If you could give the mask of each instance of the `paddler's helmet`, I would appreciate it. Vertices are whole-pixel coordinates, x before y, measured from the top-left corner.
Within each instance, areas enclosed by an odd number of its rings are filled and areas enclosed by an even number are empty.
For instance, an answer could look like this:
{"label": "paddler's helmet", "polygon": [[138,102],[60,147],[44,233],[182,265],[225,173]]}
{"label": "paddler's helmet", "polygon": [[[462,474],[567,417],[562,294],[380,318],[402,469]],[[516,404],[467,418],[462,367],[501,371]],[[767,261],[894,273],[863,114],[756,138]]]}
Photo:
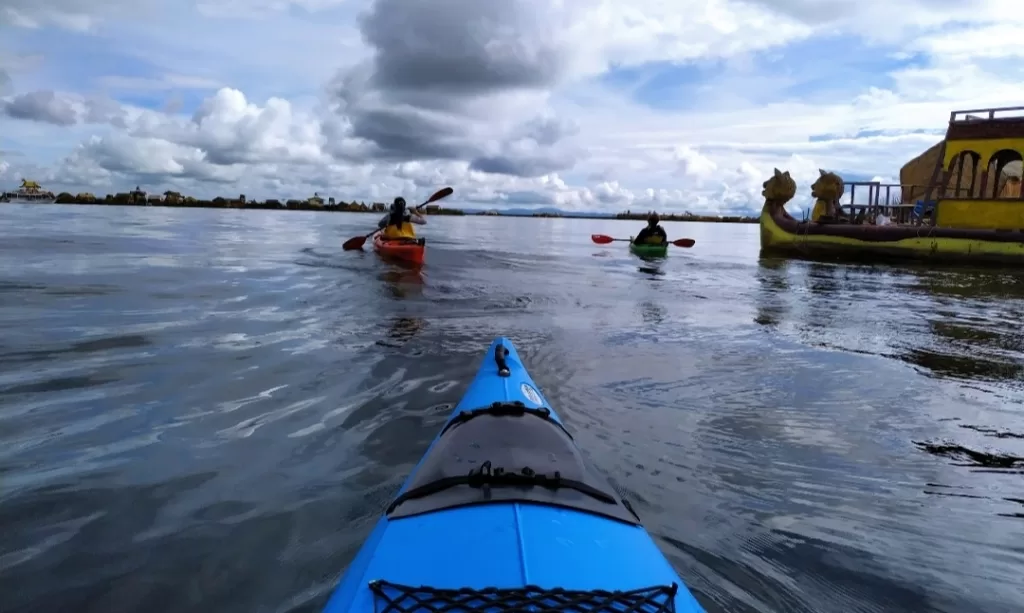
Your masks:
{"label": "paddler's helmet", "polygon": [[661,221],[657,213],[651,213],[648,219],[648,225],[653,226],[657,225]]}

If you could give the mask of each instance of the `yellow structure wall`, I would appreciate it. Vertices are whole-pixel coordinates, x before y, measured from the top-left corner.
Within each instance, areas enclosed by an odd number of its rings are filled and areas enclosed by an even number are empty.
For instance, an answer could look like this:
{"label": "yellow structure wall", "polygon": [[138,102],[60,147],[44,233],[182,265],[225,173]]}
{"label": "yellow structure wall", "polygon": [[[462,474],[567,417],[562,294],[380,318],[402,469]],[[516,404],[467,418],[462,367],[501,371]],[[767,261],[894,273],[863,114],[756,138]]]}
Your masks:
{"label": "yellow structure wall", "polygon": [[1024,157],[1024,151],[1021,151],[1021,138],[1004,138],[1002,139],[964,140],[948,141],[943,163],[944,168],[949,169],[951,161],[962,151],[973,151],[981,156],[979,169],[987,168],[993,155],[999,151],[1004,150],[1016,151]]}
{"label": "yellow structure wall", "polygon": [[941,200],[936,208],[936,225],[942,227],[989,229],[1007,229],[1011,230],[1024,229],[1024,200]]}

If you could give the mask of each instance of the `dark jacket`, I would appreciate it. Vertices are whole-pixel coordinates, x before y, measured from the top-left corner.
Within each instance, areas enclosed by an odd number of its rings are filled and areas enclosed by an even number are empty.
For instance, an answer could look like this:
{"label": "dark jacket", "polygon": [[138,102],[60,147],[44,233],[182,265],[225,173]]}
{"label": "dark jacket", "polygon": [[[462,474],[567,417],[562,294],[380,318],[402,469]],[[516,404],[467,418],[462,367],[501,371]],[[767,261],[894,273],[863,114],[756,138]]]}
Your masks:
{"label": "dark jacket", "polygon": [[427,223],[417,211],[406,208],[402,211],[390,211],[381,218],[378,223],[378,228],[382,229],[389,225],[398,226],[405,222],[409,222],[421,225]]}
{"label": "dark jacket", "polygon": [[[650,244],[667,243],[667,234],[660,224],[653,227],[649,225],[644,227],[633,240],[634,243],[641,244],[648,243]],[[659,237],[660,241],[654,238],[655,237]]]}

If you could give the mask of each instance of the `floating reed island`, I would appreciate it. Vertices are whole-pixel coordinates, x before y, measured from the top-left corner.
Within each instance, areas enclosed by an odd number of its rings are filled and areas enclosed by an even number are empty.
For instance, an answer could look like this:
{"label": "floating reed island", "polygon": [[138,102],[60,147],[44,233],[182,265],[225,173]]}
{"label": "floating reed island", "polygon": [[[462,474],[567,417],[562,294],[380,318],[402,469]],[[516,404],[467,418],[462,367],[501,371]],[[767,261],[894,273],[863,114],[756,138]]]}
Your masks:
{"label": "floating reed island", "polygon": [[56,197],[53,193],[41,187],[37,182],[26,179],[22,179],[20,187],[16,190],[0,193],[0,202],[27,203],[53,203]]}
{"label": "floating reed island", "polygon": [[[88,192],[75,193],[63,192],[56,195],[44,190],[35,182],[23,180],[23,188],[18,193],[25,192],[24,185],[31,185],[34,193],[45,194],[46,198],[14,198],[15,191],[5,195],[0,201],[21,202],[40,202],[62,204],[131,206],[161,206],[168,207],[322,211],[335,212],[382,213],[388,210],[389,204],[378,202],[369,203],[337,201],[332,197],[325,199],[317,193],[305,199],[284,199],[250,200],[243,193],[235,197],[216,197],[212,199],[200,199],[174,191],[166,191],[162,193],[149,193],[139,187],[127,192],[98,196]],[[514,216],[519,217],[608,219],[645,221],[651,212],[636,212],[628,210],[617,214],[579,213],[569,213],[547,209],[530,212],[526,209],[517,209],[513,212],[503,212],[496,209],[481,211],[465,211],[457,208],[443,207],[435,203],[422,208],[424,213],[430,215],[455,215]],[[758,217],[696,215],[687,211],[681,214],[661,213],[660,217],[664,221],[714,222],[735,223],[758,223]]]}
{"label": "floating reed island", "polygon": [[[658,213],[661,221],[709,222],[728,223],[749,223],[754,224],[759,223],[759,216],[719,216],[697,215],[687,211],[681,214],[665,213]],[[641,213],[633,212],[628,210],[615,216],[616,219],[641,220],[645,220],[654,212]]]}
{"label": "floating reed island", "polygon": [[[86,192],[75,194],[64,192],[56,196],[55,203],[62,204],[181,207],[188,208],[207,208],[322,211],[343,212],[384,213],[388,208],[388,204],[377,202],[368,204],[364,202],[336,202],[334,198],[323,199],[317,193],[306,199],[290,199],[283,201],[276,199],[269,199],[261,201],[248,199],[244,194],[234,197],[217,197],[207,200],[185,195],[175,191],[166,191],[162,193],[148,193],[137,186],[133,191],[114,194],[108,194],[102,197]],[[424,212],[428,214],[451,215],[465,215],[464,211],[452,208],[443,208],[435,204],[424,207]]]}

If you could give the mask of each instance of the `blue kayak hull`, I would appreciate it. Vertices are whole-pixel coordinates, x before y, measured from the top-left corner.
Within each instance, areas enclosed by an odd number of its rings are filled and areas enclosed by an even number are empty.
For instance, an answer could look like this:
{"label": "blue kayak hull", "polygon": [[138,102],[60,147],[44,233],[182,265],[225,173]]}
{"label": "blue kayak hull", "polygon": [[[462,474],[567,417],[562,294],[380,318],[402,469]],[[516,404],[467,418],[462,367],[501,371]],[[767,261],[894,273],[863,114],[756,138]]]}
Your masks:
{"label": "blue kayak hull", "polygon": [[[638,520],[633,524],[600,514],[535,502],[485,502],[398,517],[382,517],[345,573],[324,609],[325,613],[372,612],[382,610],[370,585],[375,581],[443,589],[523,588],[530,585],[545,589],[626,591],[657,586],[678,586],[672,597],[675,612],[704,612]],[[493,342],[482,365],[442,432],[470,411],[496,403],[520,403],[530,409],[551,408],[528,373],[509,339],[499,338]],[[398,498],[409,492],[411,484],[442,437],[438,435],[403,487]],[[504,373],[494,359],[495,352],[505,350]],[[471,611],[500,610],[496,605],[466,609]],[[560,418],[551,410],[550,420],[561,425]],[[418,608],[388,609],[410,613]]]}

